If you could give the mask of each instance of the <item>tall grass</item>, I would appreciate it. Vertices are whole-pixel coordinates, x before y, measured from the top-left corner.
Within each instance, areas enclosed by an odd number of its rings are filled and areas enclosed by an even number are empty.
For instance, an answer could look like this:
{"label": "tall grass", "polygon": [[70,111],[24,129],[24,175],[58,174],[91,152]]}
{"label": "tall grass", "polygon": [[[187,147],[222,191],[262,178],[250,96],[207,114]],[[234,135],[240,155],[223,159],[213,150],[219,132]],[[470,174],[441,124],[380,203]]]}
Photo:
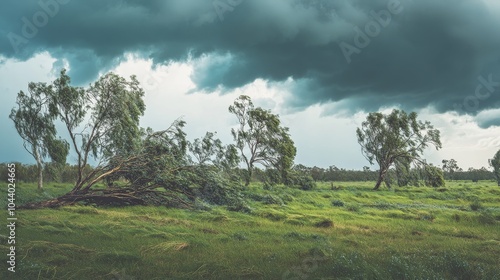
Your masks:
{"label": "tall grass", "polygon": [[[204,210],[184,210],[145,206],[97,208],[92,206],[79,205],[57,209],[18,210],[17,246],[18,264],[16,275],[19,279],[352,279],[500,279],[500,211],[499,188],[492,182],[447,182],[446,191],[422,187],[398,188],[391,190],[372,191],[373,182],[335,182],[336,188],[332,190],[330,183],[320,183],[315,190],[305,191],[278,186],[265,189],[259,184],[251,184],[244,193],[249,203],[249,210],[245,212],[230,211],[223,207],[204,205]],[[18,187],[17,193],[18,203],[51,198],[66,192],[72,186],[48,184],[43,192],[37,192],[35,185],[26,184]],[[6,230],[3,226],[0,232],[0,250],[6,252]],[[0,274],[0,279],[13,279],[9,273],[4,269]],[[471,209],[471,203],[479,203],[481,207],[475,210]],[[0,195],[6,198],[6,187],[2,186]],[[5,263],[7,254],[2,253],[0,260]],[[5,199],[1,199],[0,204],[5,209]],[[6,220],[4,210],[0,218]]]}

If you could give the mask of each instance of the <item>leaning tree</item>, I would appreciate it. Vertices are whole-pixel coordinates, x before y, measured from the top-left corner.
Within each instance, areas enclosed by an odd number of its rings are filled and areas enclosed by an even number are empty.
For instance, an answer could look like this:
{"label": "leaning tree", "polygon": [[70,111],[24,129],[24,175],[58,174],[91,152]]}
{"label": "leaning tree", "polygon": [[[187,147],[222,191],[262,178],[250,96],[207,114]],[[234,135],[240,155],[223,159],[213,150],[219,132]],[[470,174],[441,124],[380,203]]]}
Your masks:
{"label": "leaning tree", "polygon": [[500,150],[498,151],[497,151],[492,159],[489,159],[489,163],[492,168],[493,166],[494,171],[493,172],[495,177],[497,181],[498,186],[500,186]]}
{"label": "leaning tree", "polygon": [[18,107],[11,110],[9,117],[13,122],[19,135],[23,140],[23,147],[32,155],[36,162],[38,177],[38,189],[43,189],[43,167],[45,159],[49,156],[54,163],[64,164],[69,151],[69,145],[65,140],[56,138],[57,132],[54,123],[54,116],[50,113],[48,105],[49,101],[47,93],[52,90],[52,86],[45,83],[35,83],[31,82],[28,86],[28,92],[19,91],[16,101]]}
{"label": "leaning tree", "polygon": [[[71,81],[65,70],[62,70],[59,78],[55,80],[52,87],[47,92],[50,114],[62,122],[66,129],[73,149],[77,157],[78,174],[75,185],[71,192],[74,194],[87,192],[94,184],[113,173],[115,169],[107,170],[107,164],[112,157],[118,155],[124,155],[136,149],[140,141],[141,131],[139,127],[139,118],[144,114],[145,106],[143,99],[144,93],[134,75],[129,81],[113,73],[109,73],[101,77],[87,89],[71,86]],[[97,162],[95,168],[90,172],[84,172],[91,159]]]}
{"label": "leaning tree", "polygon": [[357,137],[363,154],[368,161],[372,164],[376,162],[379,166],[379,170],[378,179],[374,188],[376,190],[379,188],[391,166],[397,162],[406,164],[410,163],[423,165],[427,165],[421,156],[425,148],[432,144],[437,149],[441,149],[440,134],[439,130],[435,129],[428,121],[424,122],[417,120],[417,114],[413,112],[409,114],[401,110],[393,110],[392,113],[385,115],[379,112],[370,113],[362,124],[361,128],[357,128]]}
{"label": "leaning tree", "polygon": [[292,166],[296,153],[296,149],[294,143],[291,138],[287,127],[282,126],[278,115],[273,114],[269,111],[259,107],[255,108],[249,96],[240,95],[229,108],[229,112],[233,114],[237,117],[239,124],[239,128],[230,130],[236,144],[235,145],[239,152],[242,160],[247,167],[246,171],[245,182],[247,186],[250,182],[253,171],[256,164],[260,164],[268,168],[276,168],[280,173],[282,180],[286,180],[288,173]]}

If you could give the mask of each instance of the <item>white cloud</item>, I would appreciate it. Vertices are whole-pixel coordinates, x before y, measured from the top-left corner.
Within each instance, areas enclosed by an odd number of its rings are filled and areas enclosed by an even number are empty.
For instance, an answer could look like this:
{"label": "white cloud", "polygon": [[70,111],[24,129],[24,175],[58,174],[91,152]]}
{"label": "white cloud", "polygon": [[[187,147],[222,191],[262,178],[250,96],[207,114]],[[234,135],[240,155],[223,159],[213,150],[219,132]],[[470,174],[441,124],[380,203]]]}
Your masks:
{"label": "white cloud", "polygon": [[478,168],[483,166],[488,168],[488,161],[500,147],[500,128],[496,127],[492,127],[485,129],[479,127],[473,117],[465,115],[460,116],[455,113],[451,113],[439,114],[429,109],[424,109],[419,112],[419,118],[423,120],[428,120],[437,128],[441,131],[441,139],[443,147],[439,152],[429,150],[425,155],[429,158],[429,161],[437,165],[441,164],[442,159],[453,159],[457,160],[459,166],[465,169],[472,167]]}
{"label": "white cloud", "polygon": [[[299,112],[287,110],[285,101],[289,96],[287,90],[292,80],[281,83],[270,82],[260,79],[225,94],[192,92],[196,87],[191,79],[195,61],[189,61],[185,63],[173,63],[152,69],[152,61],[129,54],[126,60],[112,71],[124,76],[136,75],[145,90],[146,114],[141,120],[141,125],[151,127],[156,130],[165,129],[177,118],[182,117],[187,123],[186,130],[189,139],[201,137],[208,131],[217,131],[220,139],[226,143],[232,142],[230,131],[231,127],[236,125],[236,119],[228,111],[228,107],[241,93],[251,96],[255,104],[280,115],[283,124],[288,127],[298,150],[296,162],[311,166],[327,167],[331,165],[351,169],[360,169],[368,163],[361,153],[356,138],[355,131],[366,117],[366,113],[360,113],[350,116],[344,114],[331,116],[323,113],[342,105],[333,103],[313,106]],[[453,113],[439,114],[429,108],[419,112],[419,119],[431,121],[441,132],[443,145],[443,149],[437,152],[430,149],[425,153],[430,162],[439,165],[442,159],[455,158],[462,168],[487,166],[487,161],[500,147],[500,128],[481,129],[476,123],[474,118],[469,116],[459,116]],[[0,147],[0,162],[17,160],[29,161],[30,157],[22,148],[21,141],[8,117],[8,113],[14,105],[17,92],[25,89],[30,81],[51,81],[55,78],[52,66],[56,60],[46,53],[37,56],[25,62],[6,60],[0,66],[0,88],[4,94],[2,98],[2,117],[1,128],[10,141]],[[490,116],[490,112],[484,112],[485,116]]]}

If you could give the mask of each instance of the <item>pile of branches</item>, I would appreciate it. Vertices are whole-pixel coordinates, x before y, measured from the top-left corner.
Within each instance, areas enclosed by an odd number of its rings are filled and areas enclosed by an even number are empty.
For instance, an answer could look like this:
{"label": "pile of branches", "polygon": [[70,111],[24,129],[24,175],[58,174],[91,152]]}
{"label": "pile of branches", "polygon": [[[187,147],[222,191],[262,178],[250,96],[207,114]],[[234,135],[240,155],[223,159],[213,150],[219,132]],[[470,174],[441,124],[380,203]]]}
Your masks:
{"label": "pile of branches", "polygon": [[180,195],[171,192],[154,190],[155,189],[143,188],[121,187],[119,188],[111,188],[94,190],[90,190],[84,193],[69,193],[54,199],[40,202],[29,203],[22,206],[21,208],[27,209],[48,208],[55,208],[63,206],[79,204],[89,205],[110,206],[148,205],[153,205],[157,206],[161,205],[170,207],[185,208],[192,208],[192,200],[183,200]]}
{"label": "pile of branches", "polygon": [[[106,165],[92,171],[86,178],[93,178],[81,180],[80,184],[76,185],[71,192],[55,199],[41,202],[26,204],[24,208],[60,207],[65,205],[80,204],[90,204],[104,206],[150,205],[183,208],[193,208],[198,200],[208,204],[225,205],[241,205],[243,197],[240,193],[242,186],[238,178],[232,178],[230,170],[226,170],[221,165],[193,163],[187,155],[187,143],[179,124],[164,131],[150,132],[144,139],[141,148],[136,151],[121,155],[116,155],[110,159]],[[97,182],[104,182],[108,188],[95,188]]]}

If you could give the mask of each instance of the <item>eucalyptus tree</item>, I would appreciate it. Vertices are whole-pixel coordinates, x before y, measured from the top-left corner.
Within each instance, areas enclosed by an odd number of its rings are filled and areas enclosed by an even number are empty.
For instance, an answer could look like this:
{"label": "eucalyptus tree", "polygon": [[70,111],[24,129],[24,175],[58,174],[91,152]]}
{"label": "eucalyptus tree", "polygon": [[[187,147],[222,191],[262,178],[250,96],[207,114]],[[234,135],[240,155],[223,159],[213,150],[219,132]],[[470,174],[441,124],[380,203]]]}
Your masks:
{"label": "eucalyptus tree", "polygon": [[360,145],[362,153],[371,164],[377,163],[379,167],[378,179],[374,188],[375,190],[379,188],[385,177],[389,169],[395,162],[414,163],[414,164],[427,165],[425,161],[421,158],[424,149],[431,145],[438,149],[442,147],[440,139],[440,132],[431,125],[428,121],[424,122],[417,120],[417,114],[413,112],[409,114],[400,110],[394,110],[389,114],[385,115],[379,112],[370,113],[362,124],[361,128],[357,128],[357,138]]}
{"label": "eucalyptus tree", "polygon": [[18,94],[16,101],[17,107],[12,108],[9,118],[13,121],[18,133],[23,140],[23,146],[33,157],[36,161],[38,177],[38,189],[43,189],[43,169],[45,158],[50,157],[55,163],[65,163],[66,158],[69,150],[69,144],[64,140],[55,138],[57,133],[54,123],[54,117],[50,113],[48,103],[47,92],[52,91],[52,86],[45,83],[35,83],[31,82],[28,86],[28,94],[21,91]]}
{"label": "eucalyptus tree", "polygon": [[[52,85],[43,87],[44,103],[47,107],[44,115],[50,129],[55,121],[60,121],[67,131],[69,141],[75,154],[77,174],[75,185],[69,193],[48,201],[26,204],[26,208],[54,207],[79,202],[106,205],[116,205],[147,204],[192,207],[199,198],[207,203],[224,204],[242,206],[242,199],[238,189],[222,170],[234,167],[239,160],[235,145],[224,146],[210,132],[202,139],[190,144],[183,129],[185,122],[177,119],[167,130],[156,131],[139,128],[139,118],[144,114],[145,106],[143,99],[144,93],[134,75],[128,80],[112,73],[104,75],[86,89],[72,86],[70,78],[63,69]],[[62,146],[53,141],[48,144],[48,153],[52,156],[51,151],[58,151]],[[91,188],[98,182],[106,180],[109,188],[103,189]],[[189,148],[198,161],[195,165],[188,153]],[[124,179],[120,184],[112,185],[119,177]],[[89,162],[93,163],[93,168],[89,169]]]}
{"label": "eucalyptus tree", "polygon": [[489,160],[489,163],[492,168],[493,166],[493,173],[497,181],[498,186],[500,186],[500,150],[496,152],[493,158]]}
{"label": "eucalyptus tree", "polygon": [[292,166],[296,153],[295,145],[290,136],[288,128],[282,126],[278,115],[273,114],[269,111],[259,107],[255,107],[249,96],[240,95],[229,108],[229,112],[235,115],[238,119],[239,127],[231,130],[235,145],[239,152],[241,159],[246,166],[246,171],[245,182],[247,186],[251,179],[255,165],[260,164],[268,168],[276,168],[281,174],[282,180],[286,180],[288,173]]}

